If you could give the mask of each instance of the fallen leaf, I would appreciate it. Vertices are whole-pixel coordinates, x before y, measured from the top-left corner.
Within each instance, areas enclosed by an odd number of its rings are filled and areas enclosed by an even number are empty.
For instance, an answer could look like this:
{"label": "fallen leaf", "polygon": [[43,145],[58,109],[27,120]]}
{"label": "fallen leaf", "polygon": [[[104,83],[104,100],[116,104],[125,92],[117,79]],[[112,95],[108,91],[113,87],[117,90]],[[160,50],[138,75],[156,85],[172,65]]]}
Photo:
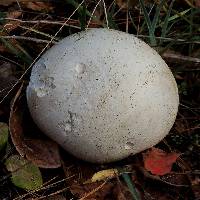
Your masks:
{"label": "fallen leaf", "polygon": [[161,150],[157,148],[150,148],[152,149],[143,154],[143,158],[144,164],[145,169],[151,172],[152,174],[157,175],[164,175],[170,172],[171,172],[171,170],[173,163],[175,163],[177,158],[181,155],[180,154],[174,153],[167,153],[162,150]]}
{"label": "fallen leaf", "polygon": [[26,1],[28,2],[22,2],[25,7],[32,10],[37,11],[44,11],[48,12],[53,10],[53,6],[49,3],[40,1],[36,2]]}
{"label": "fallen leaf", "polygon": [[24,149],[23,141],[24,135],[23,137],[22,122],[22,114],[23,113],[19,112],[19,108],[17,107],[17,103],[21,94],[23,88],[23,84],[22,83],[18,90],[12,102],[10,114],[9,123],[9,128],[12,141],[16,149],[23,158],[25,156]]}
{"label": "fallen leaf", "polygon": [[101,181],[106,179],[110,179],[114,177],[119,174],[117,169],[107,169],[105,170],[104,170],[97,172],[92,176],[91,181],[92,182],[94,182]]}
{"label": "fallen leaf", "polygon": [[138,0],[128,0],[130,1],[122,0],[116,0],[116,4],[121,8],[119,9],[127,9],[127,7],[130,8],[136,6],[138,4]]}
{"label": "fallen leaf", "polygon": [[7,170],[11,172],[11,180],[14,185],[20,188],[27,190],[34,190],[41,187],[43,183],[41,173],[38,167],[34,165],[30,162],[22,157],[18,155],[13,155],[7,159],[5,163]]}
{"label": "fallen leaf", "polygon": [[4,148],[8,140],[8,125],[6,123],[0,122],[0,151]]}
{"label": "fallen leaf", "polygon": [[58,144],[53,141],[49,140],[33,139],[25,139],[24,141],[26,149],[26,158],[34,163],[38,166],[42,168],[57,168],[61,166],[59,150]]}
{"label": "fallen leaf", "polygon": [[[3,26],[6,31],[8,32],[12,31],[17,28],[20,24],[20,23],[19,21],[15,21],[9,20],[10,21],[6,22],[7,23]],[[11,18],[16,19],[21,16],[22,12],[20,11],[14,11],[7,13],[7,18]]]}
{"label": "fallen leaf", "polygon": [[11,18],[15,19],[21,16],[22,14],[22,12],[18,10],[15,10],[7,13],[7,18]]}
{"label": "fallen leaf", "polygon": [[23,123],[24,118],[28,117],[27,116],[23,116],[23,113],[25,115],[27,107],[25,107],[26,103],[25,96],[21,95],[21,94],[23,86],[22,84],[16,95],[13,101],[11,108],[9,123],[9,127],[12,141],[16,149],[19,153],[19,154],[27,159],[32,162],[39,167],[44,168],[57,168],[61,166],[60,158],[59,149],[58,145],[53,141],[48,139],[40,139],[28,137],[26,134],[24,135]]}
{"label": "fallen leaf", "polygon": [[5,6],[12,5],[10,4],[17,2],[14,0],[1,0],[0,3],[1,6]]}
{"label": "fallen leaf", "polygon": [[11,62],[0,61],[0,99],[2,99],[7,93],[15,83],[16,83],[17,79],[14,75],[14,74],[16,67],[15,65],[10,63]]}
{"label": "fallen leaf", "polygon": [[[0,5],[4,6],[8,6],[14,3],[19,3],[28,2],[31,0],[16,0],[18,1],[14,0],[0,0]],[[38,0],[34,0],[36,1]]]}

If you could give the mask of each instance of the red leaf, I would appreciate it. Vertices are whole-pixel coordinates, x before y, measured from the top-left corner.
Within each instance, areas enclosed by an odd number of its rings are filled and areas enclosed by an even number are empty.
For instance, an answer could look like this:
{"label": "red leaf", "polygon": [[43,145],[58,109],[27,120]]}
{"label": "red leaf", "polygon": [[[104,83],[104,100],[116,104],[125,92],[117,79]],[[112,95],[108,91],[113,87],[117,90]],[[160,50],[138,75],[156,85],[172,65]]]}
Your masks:
{"label": "red leaf", "polygon": [[170,172],[171,172],[171,170],[173,163],[175,163],[177,158],[178,158],[180,154],[174,153],[167,153],[162,150],[161,150],[157,148],[152,148],[151,150],[143,154],[144,165],[145,169],[151,172],[152,174],[157,175],[164,175]]}

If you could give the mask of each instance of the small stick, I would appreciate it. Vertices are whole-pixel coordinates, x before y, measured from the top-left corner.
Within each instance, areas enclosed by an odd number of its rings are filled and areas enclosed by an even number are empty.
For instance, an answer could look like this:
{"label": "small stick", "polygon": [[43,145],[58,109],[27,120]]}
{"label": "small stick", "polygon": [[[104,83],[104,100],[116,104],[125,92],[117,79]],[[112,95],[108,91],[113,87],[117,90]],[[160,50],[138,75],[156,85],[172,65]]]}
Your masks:
{"label": "small stick", "polygon": [[171,62],[188,63],[192,63],[192,66],[200,66],[200,59],[198,58],[187,56],[182,55],[176,52],[166,52],[162,54],[162,57],[166,59],[167,61]]}
{"label": "small stick", "polygon": [[[13,36],[0,36],[0,38],[9,39],[14,39],[23,40],[32,41],[38,43],[49,43],[49,40],[45,40],[36,38],[21,36],[11,35]],[[53,44],[56,44],[58,42],[52,41]]]}
{"label": "small stick", "polygon": [[64,23],[64,26],[75,28],[80,30],[81,28],[77,26],[69,24],[65,24],[65,23],[61,21],[57,21],[41,20],[22,20],[14,18],[0,18],[0,21],[5,20],[16,21],[22,23],[37,24],[44,24],[59,25],[63,25]]}

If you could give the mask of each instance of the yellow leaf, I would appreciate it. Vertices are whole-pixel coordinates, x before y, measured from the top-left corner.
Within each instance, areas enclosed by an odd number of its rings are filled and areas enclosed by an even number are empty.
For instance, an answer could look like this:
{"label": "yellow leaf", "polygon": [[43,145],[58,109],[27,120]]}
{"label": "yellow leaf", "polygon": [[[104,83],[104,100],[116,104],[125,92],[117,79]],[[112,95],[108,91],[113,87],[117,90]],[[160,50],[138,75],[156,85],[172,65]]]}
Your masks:
{"label": "yellow leaf", "polygon": [[107,170],[103,170],[96,173],[92,176],[91,181],[92,182],[101,181],[107,179],[113,178],[115,176],[119,174],[118,170],[116,169],[105,169]]}

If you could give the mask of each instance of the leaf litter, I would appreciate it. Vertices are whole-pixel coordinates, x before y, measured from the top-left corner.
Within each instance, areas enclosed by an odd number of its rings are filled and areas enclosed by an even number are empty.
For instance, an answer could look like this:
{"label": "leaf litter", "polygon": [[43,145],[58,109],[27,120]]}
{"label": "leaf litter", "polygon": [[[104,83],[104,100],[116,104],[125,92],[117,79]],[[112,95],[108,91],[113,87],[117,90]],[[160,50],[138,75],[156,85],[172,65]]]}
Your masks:
{"label": "leaf litter", "polygon": [[20,188],[27,190],[34,190],[39,188],[42,186],[43,182],[41,173],[38,167],[33,164],[25,159],[19,155],[13,155],[7,159],[5,163],[7,170],[11,172],[11,179],[14,185],[15,185]]}
{"label": "leaf litter", "polygon": [[[159,154],[161,158],[157,155],[156,156],[151,154],[149,159],[146,153],[152,151],[150,150],[143,154],[147,156],[143,164],[141,154],[133,156],[133,158],[137,158],[140,162],[135,162],[135,159],[128,159],[128,165],[132,167],[127,171],[138,189],[146,200],[157,199],[161,200],[180,199],[182,194],[188,197],[194,195],[197,200],[199,197],[199,175],[195,174],[187,175],[187,169],[192,171],[192,167],[187,168],[181,167],[176,164],[176,160],[178,156],[175,152],[169,154],[160,149],[160,153],[153,153],[155,154]],[[98,166],[90,164],[85,164],[74,159],[68,163],[64,162],[59,170],[63,170],[66,178],[66,186],[69,187],[71,192],[75,197],[85,199],[118,199],[123,200],[128,199],[132,199],[129,188],[126,185],[119,174],[114,175],[113,173],[118,165],[122,166],[122,164],[118,163],[111,165]],[[48,151],[50,145],[52,151],[54,151],[53,143],[49,142],[46,143],[46,138],[33,138],[29,135],[29,131],[25,130],[26,121],[24,121],[25,105],[23,87],[13,101],[13,106],[11,111],[9,127],[12,140],[18,152],[28,160],[28,162],[34,162],[39,166],[45,168],[51,168],[61,166],[60,161],[60,153],[57,151],[59,147],[56,147],[56,156]],[[31,16],[31,11],[35,11],[48,18],[47,19],[55,20],[49,14],[45,15],[44,12],[53,12],[54,7],[45,2],[21,0],[18,0],[19,5],[24,9],[21,16],[21,10],[8,13],[7,17],[12,17],[26,20],[27,15],[27,11],[29,12],[29,16]],[[130,1],[132,5],[127,6],[126,2],[119,0],[117,3],[122,12],[126,13],[128,7],[130,14],[132,10],[138,12],[138,6],[137,1]],[[6,26],[9,27],[8,32],[14,33],[19,31],[19,22],[11,24],[11,21],[6,21]],[[190,127],[182,120],[174,130],[180,134]],[[1,0],[0,5],[7,6],[17,5],[15,0]],[[182,77],[177,81],[184,82],[185,80],[184,73],[177,73],[175,77]],[[5,48],[5,45],[1,45],[0,48],[3,54],[7,54],[10,50]],[[137,24],[137,20],[143,20],[140,15],[135,21],[138,26],[137,34],[140,34],[139,25]],[[34,15],[33,20],[38,19],[38,21],[44,17]],[[159,1],[145,1],[152,4],[156,5]],[[158,168],[153,165],[152,157],[155,162],[160,165]],[[69,155],[65,152],[63,157],[70,160]],[[90,27],[96,27],[97,23],[92,22]],[[13,45],[19,44],[14,40],[10,40]],[[91,181],[93,177],[94,183],[86,183],[89,179]],[[193,194],[188,192],[190,185],[193,192]],[[5,115],[4,110],[1,109],[1,116]],[[50,29],[47,30],[51,32],[54,28],[49,25]],[[198,8],[198,0],[194,2]],[[180,3],[185,5],[188,0]],[[72,20],[73,23],[78,24],[76,20]],[[113,20],[120,20],[117,17]],[[152,11],[150,11],[149,15],[152,15]],[[121,22],[120,30],[123,26]],[[70,28],[70,33],[74,31]],[[27,31],[27,35],[32,34]],[[39,49],[42,47],[35,45]],[[192,67],[188,63],[188,68]],[[144,29],[144,23],[141,28]],[[59,6],[58,3],[53,5]],[[60,11],[58,15],[62,15]],[[64,19],[67,15],[63,15]],[[43,29],[47,29],[46,25]],[[3,82],[1,80],[0,87]],[[196,112],[193,108],[192,112]],[[38,133],[37,129],[34,133]],[[90,4],[87,1],[87,6]],[[191,132],[187,131],[188,135]],[[50,163],[45,163],[50,160]],[[184,110],[184,117],[186,113]],[[195,117],[194,121],[198,119]],[[103,11],[101,15],[103,17]]]}

